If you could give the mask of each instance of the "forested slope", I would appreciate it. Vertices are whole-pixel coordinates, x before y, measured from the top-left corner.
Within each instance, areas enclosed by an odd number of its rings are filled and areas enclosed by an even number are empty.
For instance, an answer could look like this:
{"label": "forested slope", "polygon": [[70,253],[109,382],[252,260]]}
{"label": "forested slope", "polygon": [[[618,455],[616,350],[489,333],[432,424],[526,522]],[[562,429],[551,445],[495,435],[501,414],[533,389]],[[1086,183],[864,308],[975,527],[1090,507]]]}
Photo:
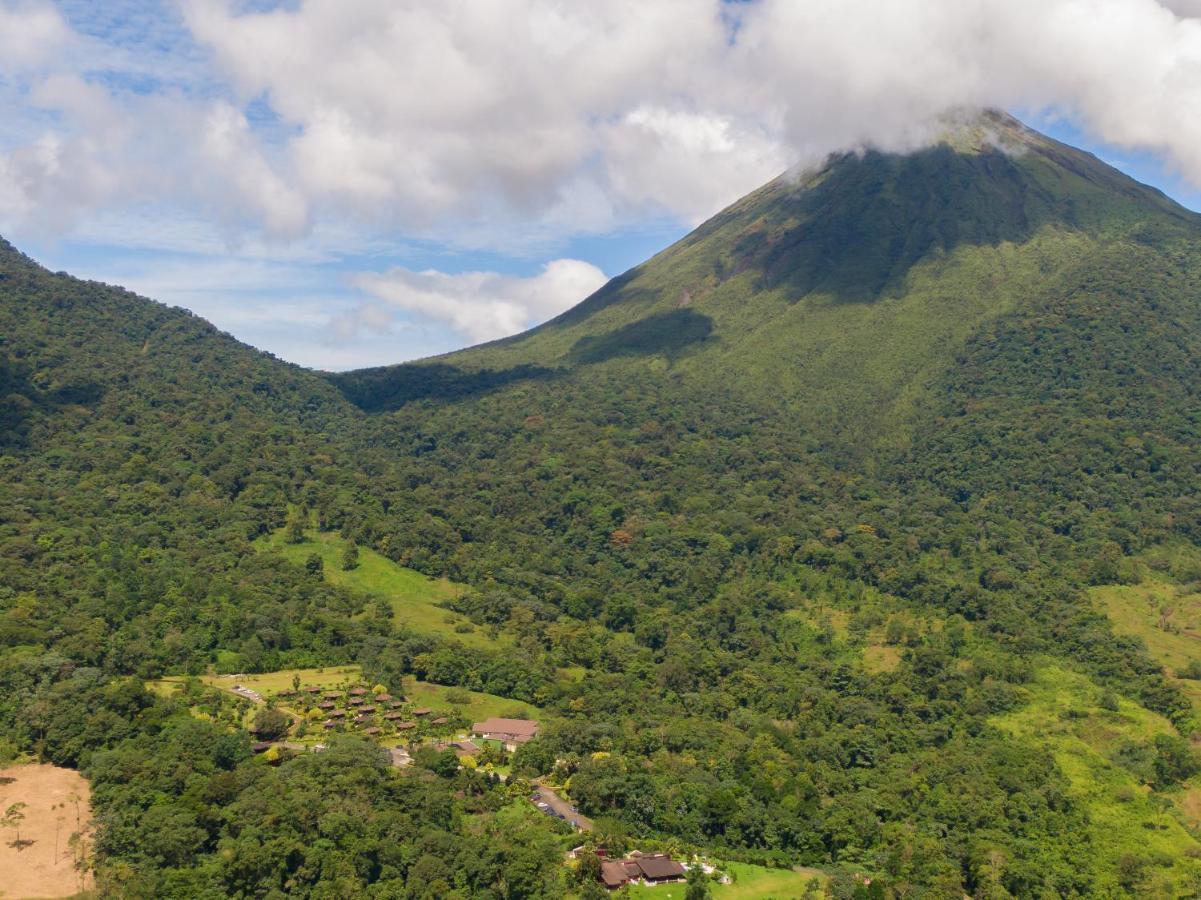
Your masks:
{"label": "forested slope", "polygon": [[[1195,216],[1089,157],[994,115],[914,155],[841,155],[818,172],[774,181],[561,317],[525,335],[421,364],[322,377],[256,353],[191,316],[115,289],[45,272],[7,247],[0,248],[0,369],[3,424],[0,562],[6,748],[82,767],[97,783],[102,879],[138,896],[328,895],[349,889],[410,896],[555,896],[564,892],[557,839],[532,829],[525,854],[495,825],[507,795],[471,773],[442,772],[401,788],[362,745],[270,770],[247,757],[246,740],[145,693],[138,680],[218,664],[247,671],[355,662],[392,691],[413,676],[538,703],[554,721],[513,760],[515,774],[554,777],[615,844],[661,839],[737,859],[824,867],[844,896],[869,872],[878,894],[993,897],[1196,892],[1201,844],[1186,812],[1197,781],[1194,707],[1134,638],[1119,638],[1086,589],[1138,577],[1149,547],[1196,553],[1200,475],[1201,230]],[[408,566],[471,586],[453,604],[480,627],[505,631],[504,652],[397,629],[389,604],[343,588],[252,543],[284,525],[297,541],[313,526]],[[321,826],[300,801],[322,781],[345,787],[351,812],[321,860],[307,850]],[[143,840],[169,822],[173,842]],[[387,795],[374,817],[364,797]]]}

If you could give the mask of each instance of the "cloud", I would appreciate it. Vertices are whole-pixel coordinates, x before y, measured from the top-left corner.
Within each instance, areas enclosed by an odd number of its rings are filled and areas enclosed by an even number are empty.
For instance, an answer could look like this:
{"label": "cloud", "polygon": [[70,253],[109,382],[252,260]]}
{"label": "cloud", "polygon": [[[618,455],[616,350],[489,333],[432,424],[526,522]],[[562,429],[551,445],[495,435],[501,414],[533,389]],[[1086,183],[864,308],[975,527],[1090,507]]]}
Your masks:
{"label": "cloud", "polygon": [[901,149],[926,140],[947,108],[990,106],[1060,111],[1113,145],[1162,152],[1195,184],[1201,185],[1201,20],[1193,18],[1199,0],[947,0],[599,0],[579,5],[550,0],[300,0],[270,8],[222,0],[184,0],[154,16],[108,13],[90,4],[68,3],[70,22],[49,4],[0,0],[0,69],[26,98],[7,143],[0,137],[0,225],[30,219],[62,229],[114,205],[152,202],[204,213],[232,241],[247,233],[287,242],[306,235],[315,221],[346,220],[383,231],[467,245],[506,248],[617,228],[656,215],[695,223],[794,163],[811,164],[833,150],[866,143]]}
{"label": "cloud", "polygon": [[345,344],[356,340],[366,331],[377,335],[390,333],[396,324],[395,311],[387,309],[379,305],[370,303],[361,303],[329,320],[330,344]]}
{"label": "cloud", "polygon": [[1161,0],[1161,4],[1181,17],[1188,17],[1201,18],[1201,0]]}
{"label": "cloud", "polygon": [[[223,3],[192,0],[185,5],[190,26],[243,97],[266,96],[274,110],[297,130],[288,150],[293,174],[311,195],[349,214],[385,218],[412,231],[439,231],[448,221],[539,219],[564,208],[579,210],[581,196],[601,203],[586,219],[611,224],[614,204],[672,200],[678,193],[645,192],[645,178],[622,179],[612,202],[606,167],[597,157],[606,136],[628,129],[633,137],[646,133],[645,123],[626,119],[644,99],[675,91],[688,96],[701,59],[719,57],[728,37],[717,0],[609,0],[586,4],[563,4],[546,0],[498,0],[485,4],[460,1],[399,4],[369,0],[306,3],[298,8],[240,15]],[[729,175],[720,172],[717,188],[693,184],[687,206],[719,204],[727,192]],[[746,188],[777,173],[774,160],[737,186]],[[696,148],[704,159],[713,161],[712,145]],[[688,152],[688,143],[676,142],[674,150]],[[620,184],[635,187],[629,197]]]}
{"label": "cloud", "polygon": [[[346,257],[409,243],[525,256],[578,255],[565,244],[581,235],[631,230],[651,220],[696,223],[793,164],[810,165],[834,150],[867,144],[902,150],[928,141],[946,110],[992,106],[1066,117],[1092,137],[1117,147],[1158,153],[1182,176],[1201,188],[1201,0],[594,0],[582,4],[553,0],[173,0],[151,5],[135,0],[0,0],[0,232],[21,235],[114,233],[114,222],[150,223],[129,239],[199,255],[217,253],[212,243],[263,259]],[[354,282],[371,297],[342,298],[322,317],[325,338],[346,342],[386,333],[380,310],[422,315],[476,341],[508,334],[554,313],[600,284],[603,275],[583,263],[560,259],[530,280],[480,272],[456,276],[400,269]]]}
{"label": "cloud", "polygon": [[356,276],[352,281],[355,286],[393,307],[443,322],[473,342],[483,342],[515,334],[568,309],[601,287],[607,280],[603,272],[589,263],[571,259],[558,259],[545,264],[539,274],[526,278],[502,275],[494,272],[475,272],[448,274],[433,270],[416,272],[397,267],[381,274],[369,273]]}
{"label": "cloud", "polygon": [[583,5],[541,0],[390,2],[383,0],[313,0],[268,12],[240,13],[223,0],[186,0],[187,22],[243,98],[263,96],[296,131],[288,146],[288,164],[310,200],[419,232],[486,220],[503,236],[510,221],[540,221],[571,208],[587,223],[613,223],[664,211],[695,222],[793,163],[811,163],[833,150],[866,143],[904,149],[929,138],[939,114],[965,105],[1059,109],[1078,116],[1107,142],[1164,151],[1194,182],[1201,182],[1201,24],[1186,18],[1196,0],[1171,0],[1171,9],[1152,0],[767,0],[734,4],[714,0],[601,0]]}
{"label": "cloud", "polygon": [[0,3],[0,57],[6,70],[17,71],[44,66],[62,52],[72,42],[72,32],[57,10],[47,3],[35,2],[20,2],[16,3]]}

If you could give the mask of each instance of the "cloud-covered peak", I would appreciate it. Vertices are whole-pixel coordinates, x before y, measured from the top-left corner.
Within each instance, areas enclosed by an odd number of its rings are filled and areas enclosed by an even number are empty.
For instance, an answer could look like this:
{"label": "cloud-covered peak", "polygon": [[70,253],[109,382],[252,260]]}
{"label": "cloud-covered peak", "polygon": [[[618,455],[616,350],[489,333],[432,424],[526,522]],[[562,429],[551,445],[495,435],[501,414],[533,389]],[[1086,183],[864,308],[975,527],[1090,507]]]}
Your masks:
{"label": "cloud-covered peak", "polygon": [[[249,246],[283,256],[332,232],[353,232],[370,244],[427,243],[453,254],[492,252],[469,269],[507,270],[494,256],[573,255],[572,240],[638,230],[653,221],[691,226],[793,165],[812,166],[834,151],[870,145],[903,151],[938,138],[947,110],[1023,109],[1063,116],[1109,146],[1153,153],[1201,187],[1201,21],[1196,0],[595,0],[583,4],[552,0],[238,0],[0,0],[0,230],[19,239],[89,233],[99,224],[161,222],[160,233],[139,229],[139,241],[180,247],[172,221],[202,224],[193,252],[209,252],[214,240],[234,254]],[[524,326],[558,303],[514,293],[568,282],[551,268],[532,281],[474,283],[460,274],[438,278],[395,259],[395,278],[348,279],[361,295],[337,308],[344,334],[365,334],[381,301],[479,340]],[[362,303],[364,324],[345,311]]]}
{"label": "cloud-covered peak", "polygon": [[656,214],[697,221],[794,163],[812,163],[831,151],[867,144],[901,149],[930,138],[932,124],[948,109],[986,106],[1060,109],[1112,144],[1163,151],[1195,184],[1201,175],[1201,25],[1191,0],[978,0],[754,0],[603,0],[579,5],[547,0],[412,0],[303,0],[278,6],[199,0],[164,7],[153,29],[133,5],[0,0],[0,65],[13,114],[0,144],[0,225],[31,219],[60,228],[114,204],[156,202],[202,211],[227,233],[255,232],[286,241],[305,233],[315,218],[341,217],[404,233],[442,239],[469,230],[473,241],[502,246],[515,232],[603,231]]}

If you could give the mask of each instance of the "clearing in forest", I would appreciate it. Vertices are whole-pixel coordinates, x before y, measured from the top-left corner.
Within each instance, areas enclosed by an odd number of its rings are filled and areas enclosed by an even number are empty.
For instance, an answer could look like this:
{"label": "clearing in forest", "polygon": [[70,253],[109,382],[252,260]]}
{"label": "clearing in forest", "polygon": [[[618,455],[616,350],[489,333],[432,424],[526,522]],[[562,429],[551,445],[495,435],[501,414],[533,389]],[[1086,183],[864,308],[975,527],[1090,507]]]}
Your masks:
{"label": "clearing in forest", "polygon": [[[0,769],[0,817],[17,804],[26,804],[18,811],[24,817],[0,831],[0,888],[6,898],[47,898],[72,897],[91,887],[90,873],[77,867],[77,860],[87,858],[90,841],[90,788],[85,778],[76,771],[45,764],[29,764]],[[20,846],[14,846],[19,836]]]}
{"label": "clearing in forest", "polygon": [[284,528],[256,542],[263,549],[278,553],[294,564],[303,566],[310,555],[316,553],[322,560],[324,578],[332,583],[366,595],[386,598],[392,607],[395,624],[418,633],[454,640],[471,647],[495,649],[506,644],[509,639],[504,633],[492,638],[486,630],[474,625],[467,617],[440,605],[460,596],[467,588],[444,578],[433,578],[398,564],[369,548],[359,547],[357,567],[349,570],[342,569],[342,555],[347,542],[335,533],[309,531],[302,543],[288,543]]}
{"label": "clearing in forest", "polygon": [[1154,659],[1165,666],[1173,679],[1186,693],[1197,711],[1201,713],[1201,680],[1179,677],[1191,663],[1201,663],[1201,595],[1194,584],[1178,585],[1170,581],[1150,578],[1138,584],[1095,587],[1090,592],[1097,605],[1109,616],[1117,633],[1140,638]]}
{"label": "clearing in forest", "polygon": [[[1201,845],[1174,814],[1171,802],[1161,802],[1124,760],[1138,760],[1140,749],[1151,746],[1156,736],[1175,734],[1168,720],[1120,696],[1111,695],[1106,709],[1105,690],[1083,675],[1051,664],[1038,669],[1036,680],[1024,686],[1030,701],[1017,710],[992,718],[992,723],[1006,732],[1047,749],[1068,780],[1070,795],[1088,811],[1090,856],[1098,861],[1098,869],[1108,880],[1123,867],[1123,860],[1136,860],[1143,868],[1141,888],[1146,896],[1176,896],[1176,889],[1201,875]],[[1107,896],[1123,894],[1125,888],[1115,882],[1101,881],[1098,886]],[[1165,795],[1172,798],[1194,786],[1188,783]]]}
{"label": "clearing in forest", "polygon": [[[305,711],[289,695],[297,678],[302,687],[315,686],[325,689],[338,689],[356,685],[371,687],[370,682],[363,682],[361,668],[355,664],[306,669],[286,669],[268,673],[228,675],[202,675],[198,680],[204,685],[231,695],[236,684],[261,694],[265,701],[284,694],[278,703],[280,709],[299,718]],[[434,715],[460,716],[470,722],[481,721],[494,716],[545,720],[545,714],[540,708],[530,703],[497,695],[421,681],[406,676],[403,682],[403,692],[412,706],[430,708]],[[186,699],[184,693],[187,676],[175,675],[148,682],[147,687],[164,696]],[[288,739],[302,743],[318,743],[325,739],[322,731],[317,728],[301,739],[293,735]],[[259,705],[247,701],[248,708],[240,724],[248,727]],[[194,696],[192,700],[193,713],[203,717],[204,696]],[[386,736],[380,740],[386,745],[396,742]]]}

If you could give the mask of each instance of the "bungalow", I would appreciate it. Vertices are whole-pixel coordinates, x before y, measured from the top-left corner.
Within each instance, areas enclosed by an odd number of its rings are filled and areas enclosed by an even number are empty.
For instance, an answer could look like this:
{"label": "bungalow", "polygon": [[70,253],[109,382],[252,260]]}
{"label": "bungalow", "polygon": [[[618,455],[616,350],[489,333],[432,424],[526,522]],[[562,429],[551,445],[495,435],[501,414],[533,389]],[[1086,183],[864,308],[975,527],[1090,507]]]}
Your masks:
{"label": "bungalow", "polygon": [[327,701],[317,704],[317,708],[323,710],[332,710],[336,708],[336,704],[332,702]]}
{"label": "bungalow", "polygon": [[373,721],[373,717],[366,715],[359,715],[354,718],[354,723],[361,725]]}
{"label": "bungalow", "polygon": [[346,715],[346,711],[342,710],[334,710],[328,713],[328,717],[332,719],[342,718]]}
{"label": "bungalow", "polygon": [[382,717],[387,721],[398,721],[404,718],[404,714],[400,712],[389,712]]}
{"label": "bungalow", "polygon": [[527,743],[537,735],[539,730],[538,722],[531,720],[492,717],[482,722],[475,723],[472,728],[473,733],[484,739],[501,743],[506,751],[513,752],[520,745]]}
{"label": "bungalow", "polygon": [[394,700],[388,703],[389,708],[394,709],[398,709],[404,706],[405,704],[403,700]]}
{"label": "bungalow", "polygon": [[322,690],[320,686],[310,685],[303,688],[304,692],[312,694],[318,693]]}
{"label": "bungalow", "polygon": [[353,697],[358,697],[366,695],[368,693],[366,689],[361,687],[355,687],[348,690],[349,695]]}
{"label": "bungalow", "polygon": [[611,890],[617,890],[634,880],[623,861],[617,860],[603,860],[601,866],[600,878],[605,887]]}
{"label": "bungalow", "polygon": [[365,699],[361,697],[356,697],[348,700],[348,705],[353,706],[358,706],[362,705],[366,703]]}
{"label": "bungalow", "polygon": [[379,735],[381,732],[381,728],[374,726],[364,729],[364,734],[372,736]]}
{"label": "bungalow", "polygon": [[457,740],[449,743],[448,748],[454,751],[456,756],[460,759],[467,757],[476,755],[479,751],[479,747],[471,741],[467,740]]}
{"label": "bungalow", "polygon": [[394,699],[391,694],[386,693],[382,693],[375,696],[376,702],[383,703],[389,702]]}
{"label": "bungalow", "polygon": [[665,854],[654,854],[642,855],[635,852],[629,858],[618,860],[602,860],[600,879],[609,890],[616,890],[629,883],[643,883],[651,885],[683,881],[686,876],[686,870],[682,864]]}
{"label": "bungalow", "polygon": [[409,730],[417,728],[419,725],[415,722],[401,722],[396,725],[397,730]]}
{"label": "bungalow", "polygon": [[365,714],[371,714],[376,713],[377,707],[373,705],[364,705],[359,708],[359,712]]}
{"label": "bungalow", "polygon": [[655,854],[647,856],[638,857],[636,861],[644,881],[648,884],[657,884],[681,881],[686,878],[686,871],[681,863],[664,854]]}
{"label": "bungalow", "polygon": [[413,715],[419,717],[428,715],[433,711],[428,708],[419,708],[413,710]]}
{"label": "bungalow", "polygon": [[335,700],[339,699],[343,696],[341,691],[330,691],[324,693],[323,697],[327,700]]}
{"label": "bungalow", "polygon": [[431,724],[436,725],[444,725],[449,722],[449,718],[444,716],[440,716],[435,718],[431,720]]}

